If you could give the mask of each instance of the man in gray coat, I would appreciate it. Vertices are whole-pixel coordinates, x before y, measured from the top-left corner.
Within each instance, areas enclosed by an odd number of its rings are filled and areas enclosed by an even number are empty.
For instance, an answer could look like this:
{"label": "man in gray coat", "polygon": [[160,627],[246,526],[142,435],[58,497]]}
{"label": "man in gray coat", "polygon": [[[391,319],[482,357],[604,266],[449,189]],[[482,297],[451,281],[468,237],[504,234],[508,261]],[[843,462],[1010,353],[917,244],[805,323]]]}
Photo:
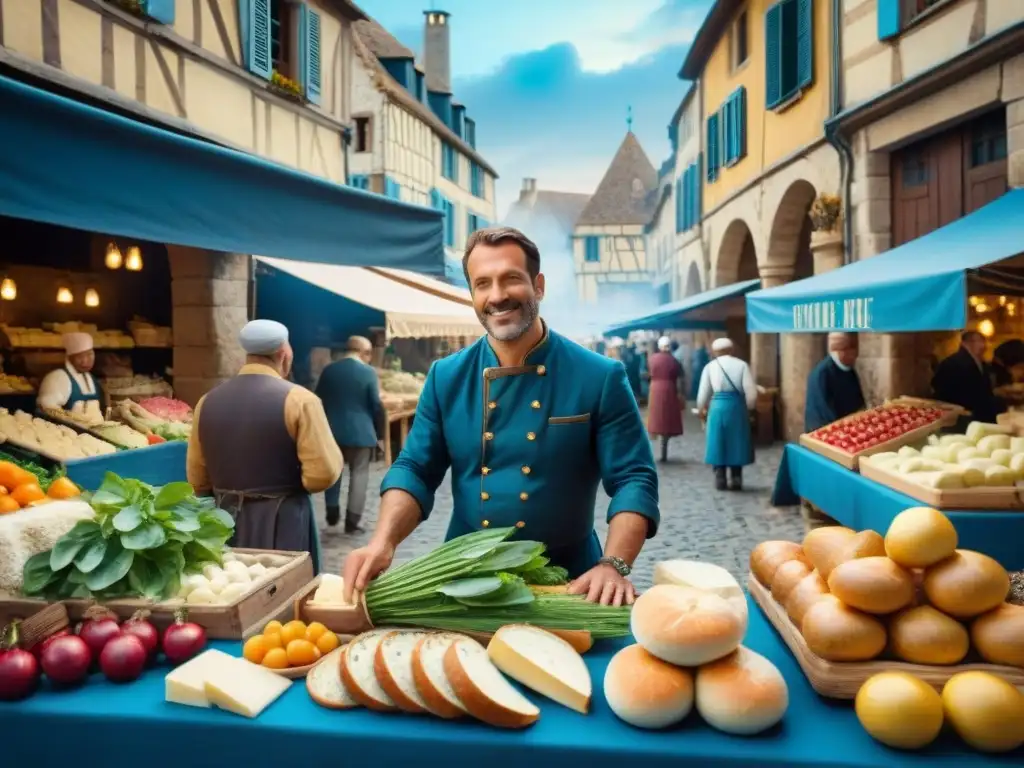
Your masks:
{"label": "man in gray coat", "polygon": [[[364,337],[354,336],[348,340],[344,357],[324,368],[317,385],[316,393],[321,399],[335,440],[342,451],[349,473],[349,490],[346,507],[345,532],[350,534],[363,531],[360,525],[366,501],[370,463],[383,435],[385,415],[380,397],[378,376],[370,364],[373,349],[370,341]],[[341,478],[325,492],[328,525],[336,526],[340,519]]]}

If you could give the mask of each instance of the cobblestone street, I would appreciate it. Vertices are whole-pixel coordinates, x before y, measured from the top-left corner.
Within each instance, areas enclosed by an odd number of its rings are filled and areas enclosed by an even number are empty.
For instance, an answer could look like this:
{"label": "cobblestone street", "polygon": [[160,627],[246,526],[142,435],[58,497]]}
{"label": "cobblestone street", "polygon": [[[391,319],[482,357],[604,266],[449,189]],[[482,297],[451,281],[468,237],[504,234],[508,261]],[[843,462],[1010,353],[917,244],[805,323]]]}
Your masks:
{"label": "cobblestone street", "polygon": [[[654,562],[673,557],[699,559],[722,565],[743,581],[751,548],[761,541],[772,538],[799,539],[804,531],[798,508],[771,508],[769,500],[782,450],[782,443],[757,451],[757,463],[745,472],[745,490],[741,493],[719,493],[714,490],[712,472],[703,463],[703,436],[698,422],[692,417],[686,424],[687,434],[671,442],[668,463],[659,465],[662,524],[656,537],[647,543],[635,567],[634,580],[641,589],[650,585]],[[382,464],[375,464],[371,470],[371,491],[364,523],[367,533],[356,536],[345,535],[340,527],[328,529],[324,523],[323,496],[316,499],[327,570],[339,572],[344,555],[367,540],[376,521],[377,497],[373,490],[378,488],[384,471]],[[437,494],[437,504],[431,517],[399,549],[396,562],[402,562],[439,545],[443,540],[452,507],[450,486],[447,477]],[[596,515],[598,531],[603,543],[606,530],[604,515],[608,498],[599,492]]]}

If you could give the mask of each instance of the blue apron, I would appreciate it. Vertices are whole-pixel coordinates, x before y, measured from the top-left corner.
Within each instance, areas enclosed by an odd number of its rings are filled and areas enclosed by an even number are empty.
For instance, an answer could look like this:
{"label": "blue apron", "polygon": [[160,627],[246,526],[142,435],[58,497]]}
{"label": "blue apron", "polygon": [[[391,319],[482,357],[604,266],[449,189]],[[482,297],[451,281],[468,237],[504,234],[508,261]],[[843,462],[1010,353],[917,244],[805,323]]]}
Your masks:
{"label": "blue apron", "polygon": [[67,402],[64,407],[64,410],[71,411],[74,405],[79,402],[99,401],[102,409],[102,400],[98,383],[92,375],[87,373],[83,374],[91,379],[95,392],[90,394],[83,393],[75,376],[65,369],[65,373],[69,379],[71,387],[71,393]]}
{"label": "blue apron", "polygon": [[707,415],[705,463],[715,467],[743,467],[753,463],[753,456],[750,421],[744,394],[732,381],[721,364],[717,363],[730,389],[729,391],[714,392]]}

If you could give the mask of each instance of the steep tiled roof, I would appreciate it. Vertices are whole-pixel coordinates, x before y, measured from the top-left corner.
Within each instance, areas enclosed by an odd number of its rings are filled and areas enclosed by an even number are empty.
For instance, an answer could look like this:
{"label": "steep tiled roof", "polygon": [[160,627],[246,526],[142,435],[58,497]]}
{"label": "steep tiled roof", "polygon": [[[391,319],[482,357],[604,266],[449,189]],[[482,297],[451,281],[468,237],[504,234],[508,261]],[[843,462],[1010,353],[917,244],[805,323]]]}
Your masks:
{"label": "steep tiled roof", "polygon": [[[490,164],[473,148],[456,134],[425,104],[419,100],[389,74],[378,57],[389,58],[413,58],[412,52],[400,43],[378,23],[359,22],[354,25],[356,33],[353,37],[355,52],[370,72],[374,85],[394,101],[426,123],[440,138],[456,147],[459,151],[473,160],[496,179],[499,175]],[[403,51],[407,53],[375,54],[374,49],[394,52]]]}
{"label": "steep tiled roof", "polygon": [[575,224],[580,225],[646,225],[650,220],[655,202],[648,194],[656,189],[658,184],[657,173],[633,132],[628,132],[598,187]]}
{"label": "steep tiled roof", "polygon": [[510,225],[528,227],[536,217],[550,216],[560,228],[570,234],[591,197],[587,194],[550,191],[540,190],[531,200],[519,199],[512,204],[506,217],[506,222]]}

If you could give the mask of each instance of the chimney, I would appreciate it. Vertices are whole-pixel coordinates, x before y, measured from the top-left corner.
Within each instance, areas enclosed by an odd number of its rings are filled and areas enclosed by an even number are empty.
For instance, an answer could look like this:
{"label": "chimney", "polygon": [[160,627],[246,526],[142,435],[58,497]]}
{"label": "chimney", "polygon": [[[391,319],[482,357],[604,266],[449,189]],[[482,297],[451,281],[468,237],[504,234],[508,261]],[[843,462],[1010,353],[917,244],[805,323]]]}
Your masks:
{"label": "chimney", "polygon": [[519,200],[532,206],[535,203],[537,195],[537,182],[536,178],[525,177],[523,180]]}
{"label": "chimney", "polygon": [[449,13],[442,11],[431,10],[424,12],[425,20],[423,54],[423,64],[426,76],[426,87],[428,91],[451,95]]}

